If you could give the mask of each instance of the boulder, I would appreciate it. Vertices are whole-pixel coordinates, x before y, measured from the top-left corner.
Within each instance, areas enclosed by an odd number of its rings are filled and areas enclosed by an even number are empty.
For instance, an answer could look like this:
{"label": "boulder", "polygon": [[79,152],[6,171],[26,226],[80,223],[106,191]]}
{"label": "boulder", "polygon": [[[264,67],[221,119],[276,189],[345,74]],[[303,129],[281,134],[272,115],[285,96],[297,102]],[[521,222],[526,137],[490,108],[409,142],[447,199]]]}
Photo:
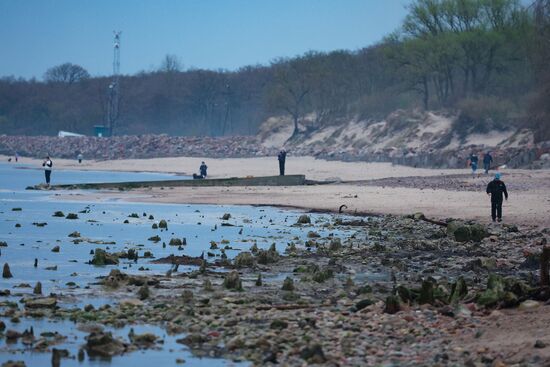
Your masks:
{"label": "boulder", "polygon": [[110,357],[123,354],[127,349],[127,345],[121,341],[113,337],[111,332],[93,332],[86,337],[87,342],[86,347],[89,356]]}
{"label": "boulder", "polygon": [[302,215],[301,214],[296,223],[299,224],[310,224],[311,222],[311,220],[309,216],[305,214]]}
{"label": "boulder", "polygon": [[236,268],[252,267],[254,264],[254,259],[252,253],[248,252],[242,252],[236,256],[234,260],[234,264]]}
{"label": "boulder", "polygon": [[89,262],[92,264],[97,266],[110,265],[118,265],[119,261],[117,256],[113,254],[108,253],[104,250],[100,248],[96,248],[93,259]]}
{"label": "boulder", "polygon": [[225,276],[224,281],[224,287],[228,289],[238,290],[242,290],[242,283],[238,272],[236,271],[231,271]]}
{"label": "boulder", "polygon": [[5,278],[12,278],[13,276],[12,274],[8,263],[5,263],[3,268],[3,272],[2,277]]}
{"label": "boulder", "polygon": [[42,298],[37,298],[29,299],[25,300],[25,307],[28,308],[55,308],[57,304],[57,301],[55,297],[40,297]]}

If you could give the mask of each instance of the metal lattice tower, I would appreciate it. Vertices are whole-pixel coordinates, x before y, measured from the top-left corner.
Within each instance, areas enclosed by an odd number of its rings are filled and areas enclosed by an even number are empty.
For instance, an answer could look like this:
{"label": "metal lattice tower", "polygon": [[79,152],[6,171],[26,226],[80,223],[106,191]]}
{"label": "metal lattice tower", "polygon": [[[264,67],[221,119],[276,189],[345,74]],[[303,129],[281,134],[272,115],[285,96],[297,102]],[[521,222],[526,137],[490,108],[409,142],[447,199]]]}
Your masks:
{"label": "metal lattice tower", "polygon": [[116,131],[116,125],[119,115],[120,83],[119,85],[120,69],[120,41],[121,31],[114,31],[113,58],[113,71],[112,80],[109,86],[108,95],[109,103],[108,101],[107,121],[110,135],[113,136]]}

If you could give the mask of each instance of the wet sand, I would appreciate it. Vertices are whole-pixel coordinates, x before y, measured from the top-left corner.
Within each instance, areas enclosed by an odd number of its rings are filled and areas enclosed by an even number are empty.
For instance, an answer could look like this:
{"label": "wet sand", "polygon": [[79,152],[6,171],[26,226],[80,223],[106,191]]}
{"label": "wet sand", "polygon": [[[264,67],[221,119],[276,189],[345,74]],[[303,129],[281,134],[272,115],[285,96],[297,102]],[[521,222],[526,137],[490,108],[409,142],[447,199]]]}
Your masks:
{"label": "wet sand", "polygon": [[[305,173],[308,179],[319,180],[342,179],[345,183],[296,187],[182,187],[170,189],[140,189],[127,192],[111,191],[96,193],[73,193],[63,196],[64,199],[93,200],[115,199],[161,203],[274,205],[336,212],[341,205],[346,205],[345,213],[408,214],[421,211],[428,217],[442,219],[451,217],[478,220],[485,223],[490,222],[490,203],[485,191],[486,184],[492,179],[492,175],[479,174],[473,179],[468,169],[452,170],[423,169],[380,163],[346,162],[318,160],[311,157],[288,157],[287,174]],[[209,159],[180,157],[139,160],[123,160],[98,162],[86,161],[81,165],[71,160],[54,160],[56,168],[61,169],[167,172],[190,174],[197,171],[201,161],[206,160],[212,178],[254,175],[255,176],[272,175],[278,164],[274,158],[224,159]],[[524,226],[550,227],[550,170],[502,170],[503,179],[508,186],[510,197],[503,207],[505,221]],[[39,161],[23,158],[21,162],[39,165]]]}

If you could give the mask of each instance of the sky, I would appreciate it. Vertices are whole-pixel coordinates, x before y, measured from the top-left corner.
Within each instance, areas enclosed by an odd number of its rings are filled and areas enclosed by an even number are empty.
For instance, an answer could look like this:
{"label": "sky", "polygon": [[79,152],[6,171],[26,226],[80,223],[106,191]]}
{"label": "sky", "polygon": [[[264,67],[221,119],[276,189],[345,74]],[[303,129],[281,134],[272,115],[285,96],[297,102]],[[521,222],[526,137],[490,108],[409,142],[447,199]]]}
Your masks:
{"label": "sky", "polygon": [[310,51],[355,50],[375,43],[398,28],[406,14],[406,6],[411,0],[147,0],[0,0],[0,75],[41,79],[47,68],[67,62],[81,65],[93,76],[111,75],[112,71],[113,47],[113,30],[121,30],[121,74],[130,74],[157,69],[166,54],[176,55],[185,68],[223,69],[234,70],[247,65],[266,64],[279,57],[292,57]]}

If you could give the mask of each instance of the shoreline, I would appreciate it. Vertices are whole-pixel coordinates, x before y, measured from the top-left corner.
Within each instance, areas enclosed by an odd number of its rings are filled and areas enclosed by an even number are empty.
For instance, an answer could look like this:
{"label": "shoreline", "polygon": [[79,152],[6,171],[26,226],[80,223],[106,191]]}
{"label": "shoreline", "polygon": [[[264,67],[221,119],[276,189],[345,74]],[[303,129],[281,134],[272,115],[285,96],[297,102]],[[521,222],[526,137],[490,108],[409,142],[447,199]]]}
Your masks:
{"label": "shoreline", "polygon": [[[85,191],[66,191],[56,198],[71,200],[118,200],[130,202],[155,203],[270,206],[308,211],[317,211],[336,213],[342,204],[348,207],[342,214],[389,215],[409,215],[421,211],[426,217],[441,220],[449,218],[460,218],[490,224],[490,204],[484,189],[493,176],[481,174],[472,177],[469,169],[452,169],[448,170],[415,168],[384,163],[349,162],[327,161],[310,157],[289,157],[287,164],[287,174],[305,174],[308,180],[336,180],[336,183],[320,185],[285,187],[260,186],[256,187],[208,187],[142,188],[125,191],[111,190],[93,192]],[[190,158],[181,157],[138,160],[86,161],[81,165],[73,160],[53,160],[57,169],[163,173],[187,174],[202,161],[206,160],[211,178],[273,175],[277,163],[276,158],[220,159]],[[550,227],[550,170],[533,170],[503,169],[503,179],[509,188],[510,200],[504,203],[504,222],[523,226],[546,228]],[[18,163],[39,165],[39,160],[21,158]],[[55,182],[55,169],[51,179]]]}

